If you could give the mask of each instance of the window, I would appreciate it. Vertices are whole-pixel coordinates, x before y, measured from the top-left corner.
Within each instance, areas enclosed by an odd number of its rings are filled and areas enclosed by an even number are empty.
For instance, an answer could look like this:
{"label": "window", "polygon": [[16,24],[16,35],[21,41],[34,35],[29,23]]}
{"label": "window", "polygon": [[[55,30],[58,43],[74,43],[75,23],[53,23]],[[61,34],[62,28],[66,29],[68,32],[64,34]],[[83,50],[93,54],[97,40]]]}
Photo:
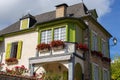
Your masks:
{"label": "window", "polygon": [[23,30],[21,29],[25,29],[29,28],[29,18],[21,20],[20,29]]}
{"label": "window", "polygon": [[107,72],[107,70],[103,70],[103,80],[109,80],[108,70]]}
{"label": "window", "polygon": [[106,45],[104,40],[102,40],[102,45],[101,43],[102,47],[102,52],[105,57],[106,55]]}
{"label": "window", "polygon": [[52,31],[50,30],[44,30],[46,31],[42,31],[41,34],[41,43],[50,43],[52,40]]}
{"label": "window", "polygon": [[10,58],[16,58],[17,56],[17,54],[18,42],[13,42],[15,43],[12,43],[11,51]]}
{"label": "window", "polygon": [[65,41],[66,39],[66,28],[64,27],[60,27],[62,28],[58,28],[54,29],[54,40],[60,40]]}
{"label": "window", "polygon": [[20,59],[21,57],[22,45],[22,41],[18,41],[18,42],[9,43],[7,44],[6,53],[6,59],[13,58],[15,58]]}
{"label": "window", "polygon": [[99,67],[95,65],[94,64],[93,69],[94,80],[99,80]]}
{"label": "window", "polygon": [[93,50],[97,51],[98,49],[98,44],[97,35],[94,33],[92,33],[92,50]]}

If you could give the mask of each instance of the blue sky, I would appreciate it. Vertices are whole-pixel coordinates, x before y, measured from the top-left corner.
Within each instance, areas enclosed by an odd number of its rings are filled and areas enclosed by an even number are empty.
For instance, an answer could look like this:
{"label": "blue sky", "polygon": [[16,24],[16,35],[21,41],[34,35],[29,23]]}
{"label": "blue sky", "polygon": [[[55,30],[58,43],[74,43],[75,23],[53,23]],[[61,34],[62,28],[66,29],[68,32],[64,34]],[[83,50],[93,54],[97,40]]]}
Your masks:
{"label": "blue sky", "polygon": [[[117,45],[115,46],[110,46],[111,51],[110,49],[110,51],[112,60],[114,57],[114,55],[119,54],[120,56],[120,51],[119,53],[120,49],[120,0],[115,0],[111,6],[110,5],[111,9],[111,12],[108,13],[100,18],[99,22],[114,36],[112,37],[116,37],[118,41]],[[112,43],[112,38],[110,41],[110,45],[114,43]]]}
{"label": "blue sky", "polygon": [[[9,25],[10,25],[19,20],[20,18],[28,13],[33,14],[31,15],[35,15],[39,14],[53,10],[55,10],[55,6],[62,3],[68,3],[66,4],[71,5],[76,4],[81,2],[82,0],[0,0],[0,29],[2,29],[8,26]],[[120,0],[83,0],[84,2],[88,8],[89,9],[96,9],[99,16],[98,20],[105,28],[106,29],[115,37],[118,39],[118,43],[117,45],[113,47],[112,46],[110,47],[111,49],[110,51],[112,59],[115,54],[120,54],[119,50],[120,44],[120,36],[119,38],[120,33],[119,29],[120,29]],[[112,44],[112,40],[111,38],[111,43],[109,44]]]}

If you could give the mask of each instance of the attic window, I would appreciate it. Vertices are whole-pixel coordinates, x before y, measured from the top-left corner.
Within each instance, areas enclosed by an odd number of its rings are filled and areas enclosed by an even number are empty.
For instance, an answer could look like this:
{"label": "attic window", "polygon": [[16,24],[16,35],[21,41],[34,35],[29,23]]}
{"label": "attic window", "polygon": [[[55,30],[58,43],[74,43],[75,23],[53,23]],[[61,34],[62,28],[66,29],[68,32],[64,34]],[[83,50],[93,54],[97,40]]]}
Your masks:
{"label": "attic window", "polygon": [[20,27],[21,31],[22,29],[26,29],[29,28],[29,23],[30,19],[28,18],[24,19],[22,19],[20,23]]}

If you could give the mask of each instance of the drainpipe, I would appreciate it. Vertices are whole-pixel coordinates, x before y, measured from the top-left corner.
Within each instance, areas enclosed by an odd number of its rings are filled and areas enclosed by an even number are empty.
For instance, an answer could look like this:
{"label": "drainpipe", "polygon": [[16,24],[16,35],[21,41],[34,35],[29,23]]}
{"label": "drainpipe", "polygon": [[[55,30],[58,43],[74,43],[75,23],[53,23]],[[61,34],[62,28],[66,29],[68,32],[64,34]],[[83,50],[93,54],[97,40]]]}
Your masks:
{"label": "drainpipe", "polygon": [[89,50],[88,53],[88,59],[85,60],[88,60],[88,73],[89,71],[88,76],[89,80],[93,79],[90,77],[92,77],[91,72],[92,74],[91,68],[90,64],[91,65],[90,55],[91,51],[90,50],[91,48],[90,43],[91,45],[90,35],[89,22],[88,24],[89,20],[86,20],[85,23],[87,26],[87,30],[86,28],[88,37],[86,38],[88,38],[87,41]]}

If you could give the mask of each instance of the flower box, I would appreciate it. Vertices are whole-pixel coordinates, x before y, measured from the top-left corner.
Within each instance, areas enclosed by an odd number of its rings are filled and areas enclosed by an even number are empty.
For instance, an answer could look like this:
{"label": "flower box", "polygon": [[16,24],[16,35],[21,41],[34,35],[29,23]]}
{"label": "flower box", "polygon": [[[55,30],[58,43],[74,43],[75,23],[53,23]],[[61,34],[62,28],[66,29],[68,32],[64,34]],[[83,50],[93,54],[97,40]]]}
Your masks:
{"label": "flower box", "polygon": [[59,46],[57,47],[52,47],[52,48],[54,51],[61,50],[65,47],[63,46]]}
{"label": "flower box", "polygon": [[15,58],[8,58],[10,59],[6,59],[5,62],[7,65],[13,65],[18,63],[18,60]]}
{"label": "flower box", "polygon": [[83,51],[88,51],[88,48],[86,44],[80,44],[82,43],[76,45],[77,49],[79,49]]}
{"label": "flower box", "polygon": [[54,51],[63,49],[65,44],[64,43],[63,41],[59,40],[54,40],[56,41],[52,41],[50,45],[51,45],[51,46]]}
{"label": "flower box", "polygon": [[39,51],[40,51],[40,53],[48,52],[50,49],[50,45],[49,44],[41,43],[42,44],[38,44],[36,49]]}
{"label": "flower box", "polygon": [[47,47],[46,49],[40,50],[39,49],[40,53],[45,53],[50,51]]}
{"label": "flower box", "polygon": [[102,61],[111,62],[111,59],[107,57],[104,57],[103,56]]}
{"label": "flower box", "polygon": [[91,54],[95,56],[102,57],[103,57],[103,54],[99,51],[94,51],[96,50],[92,51],[91,50]]}

